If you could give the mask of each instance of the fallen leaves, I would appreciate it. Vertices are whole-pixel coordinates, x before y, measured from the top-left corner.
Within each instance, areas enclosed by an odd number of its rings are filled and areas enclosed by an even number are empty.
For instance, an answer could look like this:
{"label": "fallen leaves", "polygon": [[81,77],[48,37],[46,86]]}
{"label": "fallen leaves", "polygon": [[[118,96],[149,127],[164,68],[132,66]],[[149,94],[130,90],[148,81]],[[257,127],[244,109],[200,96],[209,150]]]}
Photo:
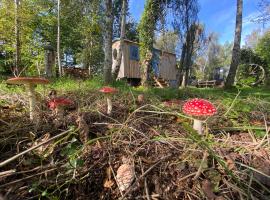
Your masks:
{"label": "fallen leaves", "polygon": [[204,180],[202,183],[202,191],[203,191],[205,195],[208,200],[213,200],[217,197],[216,196],[213,191],[212,184],[209,180]]}
{"label": "fallen leaves", "polygon": [[[46,158],[50,155],[51,155],[54,150],[54,144],[53,146],[52,142],[49,142],[45,144],[40,146],[41,147],[36,148],[33,152],[39,156],[45,158]],[[49,140],[50,139],[50,135],[51,134],[47,133],[46,134],[42,136],[35,141],[32,146],[36,146],[44,142]]]}
{"label": "fallen leaves", "polygon": [[105,188],[110,188],[114,185],[114,181],[112,179],[112,172],[110,167],[109,166],[106,170],[106,178],[103,185]]}

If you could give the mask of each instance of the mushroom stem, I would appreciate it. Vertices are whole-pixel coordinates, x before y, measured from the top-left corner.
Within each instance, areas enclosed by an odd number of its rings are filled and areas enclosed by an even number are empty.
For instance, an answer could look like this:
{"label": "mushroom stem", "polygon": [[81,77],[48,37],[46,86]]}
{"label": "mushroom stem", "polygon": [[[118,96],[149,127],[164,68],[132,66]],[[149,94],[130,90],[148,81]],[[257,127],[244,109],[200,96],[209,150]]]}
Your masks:
{"label": "mushroom stem", "polygon": [[202,135],[202,121],[200,120],[194,119],[193,128],[193,129],[197,131],[199,135]]}
{"label": "mushroom stem", "polygon": [[26,84],[26,88],[28,91],[29,102],[30,110],[30,120],[33,120],[34,118],[35,113],[36,99],[35,95],[34,86],[33,84]]}
{"label": "mushroom stem", "polygon": [[55,113],[56,115],[59,119],[60,120],[62,121],[64,117],[64,110],[62,106],[58,106],[55,111],[57,112]]}
{"label": "mushroom stem", "polygon": [[107,114],[110,115],[111,115],[112,109],[112,101],[110,97],[107,97],[107,107],[108,105],[107,110]]}

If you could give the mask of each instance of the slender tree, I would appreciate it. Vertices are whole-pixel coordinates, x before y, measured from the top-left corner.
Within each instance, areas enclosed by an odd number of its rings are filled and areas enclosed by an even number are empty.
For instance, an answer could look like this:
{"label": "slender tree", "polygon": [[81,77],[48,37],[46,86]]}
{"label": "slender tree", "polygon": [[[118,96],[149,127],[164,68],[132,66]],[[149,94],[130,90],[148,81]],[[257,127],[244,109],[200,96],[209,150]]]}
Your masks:
{"label": "slender tree", "polygon": [[149,81],[150,67],[152,56],[152,51],[154,40],[154,36],[156,25],[161,16],[162,11],[167,2],[162,0],[147,0],[145,4],[145,6],[143,14],[138,28],[139,30],[140,49],[141,79],[141,84],[144,86],[149,86]]}
{"label": "slender tree", "polygon": [[243,0],[237,0],[237,9],[236,20],[235,33],[233,50],[232,54],[232,58],[230,66],[230,68],[225,84],[225,88],[229,88],[233,86],[234,83],[237,70],[240,60],[240,45],[241,41],[242,23],[242,14],[243,4]]}
{"label": "slender tree", "polygon": [[[186,40],[184,48],[185,54],[184,52],[184,57],[183,66],[185,66],[183,71],[183,75],[181,87],[186,87],[189,80],[189,76],[191,69],[192,63],[192,59],[197,49],[199,45],[203,30],[202,26],[199,24],[194,23],[194,24],[191,25],[188,31],[186,36]],[[196,47],[197,45],[197,48]]]}
{"label": "slender tree", "polygon": [[62,74],[61,58],[60,41],[60,0],[58,0],[57,5],[58,5],[57,8],[57,52],[58,68],[59,75],[61,78]]}
{"label": "slender tree", "polygon": [[195,25],[197,24],[198,18],[198,13],[199,9],[198,2],[197,0],[173,0],[172,3],[173,3],[174,11],[174,21],[173,23],[175,31],[179,34],[180,41],[180,45],[182,45],[181,57],[180,64],[177,75],[177,87],[181,84],[185,87],[188,81],[188,76],[190,69],[191,62],[190,58],[192,57],[193,53],[193,47],[195,39],[195,34],[197,29]]}
{"label": "slender tree", "polygon": [[112,60],[112,43],[113,25],[113,21],[112,4],[112,0],[106,0],[105,3],[105,21],[104,40],[104,48],[105,52],[104,65],[104,80],[105,84],[109,84],[111,82]]}
{"label": "slender tree", "polygon": [[126,26],[126,18],[127,4],[127,0],[122,0],[122,4],[121,19],[121,26],[120,41],[120,45],[117,56],[115,67],[112,75],[115,81],[118,76],[118,74],[120,69],[122,58],[124,43],[125,34]]}
{"label": "slender tree", "polygon": [[260,0],[258,3],[258,9],[260,13],[260,14],[250,21],[261,23],[264,25],[268,23],[270,20],[270,0]]}
{"label": "slender tree", "polygon": [[20,32],[20,21],[19,16],[20,0],[15,0],[15,44],[16,42],[15,47],[15,67],[14,71],[15,75],[19,75],[20,71],[21,57],[21,49]]}

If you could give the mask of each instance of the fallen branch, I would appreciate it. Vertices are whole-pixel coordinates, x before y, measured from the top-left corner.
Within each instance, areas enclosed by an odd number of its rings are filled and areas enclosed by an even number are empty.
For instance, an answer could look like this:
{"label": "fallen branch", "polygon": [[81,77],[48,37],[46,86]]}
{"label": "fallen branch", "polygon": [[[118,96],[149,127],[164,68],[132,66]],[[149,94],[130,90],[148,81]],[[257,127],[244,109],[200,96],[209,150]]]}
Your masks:
{"label": "fallen branch", "polygon": [[46,173],[57,170],[58,169],[60,168],[55,167],[57,168],[48,169],[50,170],[43,171],[39,173],[32,175],[29,176],[21,179],[17,179],[14,181],[1,185],[0,188],[4,188],[4,187],[8,186],[21,182],[23,182],[36,176],[41,175],[45,173]]}

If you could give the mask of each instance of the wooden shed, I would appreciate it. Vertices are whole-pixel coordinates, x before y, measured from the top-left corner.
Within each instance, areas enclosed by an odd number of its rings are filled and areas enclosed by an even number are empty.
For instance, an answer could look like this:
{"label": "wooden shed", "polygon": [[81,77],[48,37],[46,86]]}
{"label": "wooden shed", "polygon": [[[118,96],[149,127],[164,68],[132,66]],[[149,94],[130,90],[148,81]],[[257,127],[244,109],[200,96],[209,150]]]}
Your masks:
{"label": "wooden shed", "polygon": [[[156,49],[153,49],[152,66],[154,73],[157,78],[161,78],[173,84],[176,80],[177,69],[176,66],[176,55],[172,53],[167,52]],[[128,40],[124,40],[124,44],[122,60],[118,78],[131,78],[140,79],[140,75],[139,52],[139,44],[135,42]],[[113,51],[113,68],[115,67],[116,61],[117,56],[120,44],[120,43],[119,39],[113,41],[112,49]]]}

